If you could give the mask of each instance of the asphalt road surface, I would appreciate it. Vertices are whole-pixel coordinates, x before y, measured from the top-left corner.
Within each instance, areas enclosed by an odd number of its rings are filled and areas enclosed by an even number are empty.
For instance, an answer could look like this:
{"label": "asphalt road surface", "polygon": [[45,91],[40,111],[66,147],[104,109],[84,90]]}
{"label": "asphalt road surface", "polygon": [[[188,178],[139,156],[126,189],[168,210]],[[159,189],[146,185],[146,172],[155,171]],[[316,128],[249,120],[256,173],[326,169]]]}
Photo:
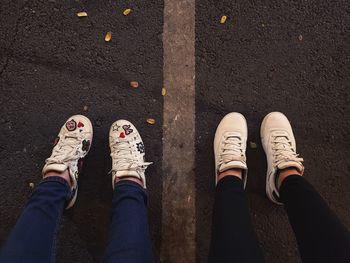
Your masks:
{"label": "asphalt road surface", "polygon": [[[116,120],[124,118],[133,122],[141,133],[145,143],[147,160],[155,162],[147,171],[151,233],[157,262],[191,262],[179,256],[178,260],[161,256],[161,248],[174,246],[161,239],[165,224],[162,220],[162,209],[166,208],[170,197],[164,198],[163,182],[167,175],[162,166],[164,145],[174,143],[163,139],[163,105],[168,96],[179,96],[174,89],[163,97],[161,93],[168,63],[163,52],[163,26],[168,17],[163,14],[168,1],[91,1],[25,0],[19,1],[1,0],[0,11],[0,246],[4,243],[32,191],[30,184],[38,185],[44,161],[50,154],[52,143],[61,126],[70,115],[80,113],[90,118],[94,126],[94,141],[86,162],[75,207],[64,214],[58,247],[57,262],[100,262],[105,248],[110,220],[112,191],[109,171],[111,167],[108,143],[109,126]],[[272,111],[283,111],[293,124],[298,151],[305,160],[306,171],[305,176],[318,190],[346,226],[350,227],[350,168],[349,131],[350,125],[349,14],[349,2],[344,0],[328,1],[227,1],[196,0],[195,5],[195,22],[183,31],[194,30],[195,90],[190,96],[195,106],[193,121],[186,127],[195,133],[194,172],[194,208],[195,222],[193,226],[195,247],[188,253],[194,253],[197,262],[206,262],[209,248],[211,217],[215,186],[212,142],[216,127],[226,113],[237,110],[247,117],[249,132],[248,140],[257,146],[247,148],[249,172],[246,192],[254,226],[267,262],[301,262],[295,239],[283,208],[273,205],[266,197],[264,191],[266,162],[259,136],[259,129],[263,116]],[[175,11],[192,7],[193,0],[183,0]],[[112,41],[105,42],[105,33],[112,31]],[[139,88],[130,88],[130,81],[139,81]],[[155,118],[156,125],[147,125],[146,118]],[[79,11],[87,11],[88,17],[76,17]],[[133,10],[127,17],[122,14],[127,7]],[[170,35],[178,23],[171,20]],[[220,24],[222,14],[228,17],[226,23]],[[172,76],[180,79],[185,76]]]}

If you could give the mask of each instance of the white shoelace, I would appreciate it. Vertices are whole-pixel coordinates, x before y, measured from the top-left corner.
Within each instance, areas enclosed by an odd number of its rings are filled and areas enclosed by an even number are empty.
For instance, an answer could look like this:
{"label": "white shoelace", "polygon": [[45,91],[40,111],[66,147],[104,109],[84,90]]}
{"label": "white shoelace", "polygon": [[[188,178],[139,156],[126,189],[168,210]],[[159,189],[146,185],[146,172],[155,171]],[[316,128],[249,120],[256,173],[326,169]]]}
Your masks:
{"label": "white shoelace", "polygon": [[147,168],[150,164],[153,164],[150,162],[139,162],[139,160],[133,154],[133,150],[131,145],[129,141],[117,141],[112,147],[113,149],[111,153],[112,160],[114,161],[113,167],[111,171],[111,172],[115,172],[124,170],[135,171],[139,174],[140,174],[144,173]]}
{"label": "white shoelace", "polygon": [[246,161],[245,159],[243,145],[242,141],[240,137],[236,136],[228,135],[230,136],[224,136],[223,146],[221,155],[219,161],[219,168],[222,164],[226,164],[232,161]]}
{"label": "white shoelace", "polygon": [[295,151],[292,146],[292,142],[285,136],[275,136],[272,141],[273,145],[272,150],[273,150],[274,158],[275,165],[278,166],[280,163],[285,162],[292,161],[300,163],[304,162],[303,158],[301,158],[297,157],[299,156]]}
{"label": "white shoelace", "polygon": [[51,157],[49,157],[46,161],[47,164],[65,164],[70,161],[79,159],[78,153],[78,149],[82,141],[82,133],[79,134],[66,136],[65,137],[64,139],[60,139],[58,143],[54,148]]}

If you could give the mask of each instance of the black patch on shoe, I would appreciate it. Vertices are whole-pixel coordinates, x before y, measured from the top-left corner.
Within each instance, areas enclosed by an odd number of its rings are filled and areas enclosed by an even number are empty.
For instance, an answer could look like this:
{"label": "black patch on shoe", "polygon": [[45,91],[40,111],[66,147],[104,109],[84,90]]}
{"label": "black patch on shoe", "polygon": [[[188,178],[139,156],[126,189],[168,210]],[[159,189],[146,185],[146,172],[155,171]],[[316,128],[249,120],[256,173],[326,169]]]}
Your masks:
{"label": "black patch on shoe", "polygon": [[137,150],[141,153],[145,153],[145,148],[143,143],[141,142],[139,143],[137,143]]}
{"label": "black patch on shoe", "polygon": [[82,150],[84,151],[88,151],[90,147],[90,141],[88,140],[83,140],[82,143]]}

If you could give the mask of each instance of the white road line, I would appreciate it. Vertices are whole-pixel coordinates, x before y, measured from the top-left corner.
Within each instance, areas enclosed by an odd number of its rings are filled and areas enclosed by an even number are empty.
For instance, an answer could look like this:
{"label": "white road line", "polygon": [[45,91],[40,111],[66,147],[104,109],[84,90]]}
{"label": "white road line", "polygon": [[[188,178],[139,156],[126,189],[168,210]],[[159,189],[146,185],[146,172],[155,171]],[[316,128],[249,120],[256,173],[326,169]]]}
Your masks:
{"label": "white road line", "polygon": [[167,94],[164,98],[163,133],[163,182],[161,258],[161,262],[178,263],[195,263],[195,184],[194,165],[195,151],[194,147],[195,133],[195,0],[164,0],[164,29],[163,34],[164,64],[163,68],[164,86],[167,90]]}

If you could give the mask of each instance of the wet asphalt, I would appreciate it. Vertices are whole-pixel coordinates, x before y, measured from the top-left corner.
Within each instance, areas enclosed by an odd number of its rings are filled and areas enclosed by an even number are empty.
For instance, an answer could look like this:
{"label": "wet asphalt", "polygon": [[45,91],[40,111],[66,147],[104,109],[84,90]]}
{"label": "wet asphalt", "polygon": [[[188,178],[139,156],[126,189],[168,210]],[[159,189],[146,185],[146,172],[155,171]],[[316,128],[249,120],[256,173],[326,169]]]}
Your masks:
{"label": "wet asphalt", "polygon": [[[58,248],[57,262],[97,262],[101,260],[108,235],[112,192],[109,171],[111,167],[108,144],[108,129],[115,120],[124,118],[133,122],[141,133],[146,147],[147,159],[155,163],[148,168],[149,216],[155,255],[159,258],[161,227],[162,187],[162,124],[163,98],[161,94],[163,79],[163,51],[162,47],[163,1],[37,1],[16,1],[2,0],[0,7],[0,127],[0,245],[4,243],[32,191],[30,183],[37,185],[40,181],[43,163],[50,153],[52,143],[61,126],[70,115],[81,113],[90,118],[94,126],[94,141],[85,165],[76,206],[64,215]],[[196,248],[197,262],[206,262],[210,237],[211,214],[214,197],[214,167],[212,145],[215,129],[221,118],[230,111],[239,111],[247,117],[250,141],[256,144],[256,148],[248,147],[247,153],[249,169],[247,196],[254,226],[267,262],[300,262],[295,239],[283,208],[270,203],[264,193],[266,163],[259,137],[260,122],[269,111],[282,111],[288,116],[293,125],[298,151],[305,160],[306,172],[305,177],[313,184],[344,223],[350,227],[350,195],[349,106],[350,102],[349,83],[349,4],[346,0],[326,1],[224,1],[198,0],[196,4],[196,72],[196,147]],[[112,31],[112,40],[106,44],[104,37],[107,31]],[[139,81],[140,86],[136,89],[130,88],[130,81]],[[80,11],[87,11],[88,17],[79,18],[75,15]],[[146,124],[146,118],[155,118],[156,125]],[[225,24],[218,23],[222,15],[229,16]],[[127,7],[134,11],[126,17],[122,13]]]}

